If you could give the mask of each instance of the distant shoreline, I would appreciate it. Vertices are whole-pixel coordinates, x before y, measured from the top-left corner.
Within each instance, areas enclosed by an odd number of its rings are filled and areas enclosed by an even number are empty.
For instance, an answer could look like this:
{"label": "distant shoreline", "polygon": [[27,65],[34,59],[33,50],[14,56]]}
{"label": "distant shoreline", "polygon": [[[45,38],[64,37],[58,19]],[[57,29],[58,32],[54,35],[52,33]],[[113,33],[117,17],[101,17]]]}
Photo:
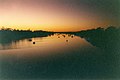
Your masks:
{"label": "distant shoreline", "polygon": [[[0,30],[0,44],[2,44],[2,45],[11,43],[11,42],[23,39],[27,39],[37,37],[45,37],[56,34],[68,34],[78,36],[82,38],[84,38],[89,42],[93,41],[92,40],[96,41],[100,43],[101,44],[96,46],[98,46],[106,44],[108,44],[108,43],[112,38],[112,42],[115,42],[120,40],[119,37],[120,39],[120,28],[117,28],[113,26],[111,26],[105,29],[100,27],[99,28],[86,30],[74,32],[52,32],[39,30],[35,31],[25,30],[17,30],[8,28],[4,28]],[[94,46],[94,43],[93,44]]]}

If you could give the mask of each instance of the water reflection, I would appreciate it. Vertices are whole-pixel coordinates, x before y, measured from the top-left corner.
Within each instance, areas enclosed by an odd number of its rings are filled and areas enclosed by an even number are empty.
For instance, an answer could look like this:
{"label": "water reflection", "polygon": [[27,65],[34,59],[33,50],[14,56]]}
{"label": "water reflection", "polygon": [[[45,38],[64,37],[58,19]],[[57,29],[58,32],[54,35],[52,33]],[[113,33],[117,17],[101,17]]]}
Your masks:
{"label": "water reflection", "polygon": [[[15,40],[11,41],[10,41],[7,43],[8,40],[6,41],[7,40],[1,41],[0,46],[0,50],[14,49],[26,48],[30,48],[34,46],[39,46],[43,45],[47,43],[49,44],[50,42],[49,42],[51,39],[51,42],[57,41],[57,40],[60,41],[60,40],[56,38],[60,38],[62,42],[62,40],[63,40],[67,42],[70,41],[68,39],[72,40],[69,38],[73,38],[73,35],[68,34],[70,35],[64,34],[55,34],[53,35],[44,37],[40,37],[32,38],[25,39],[14,41]],[[41,43],[45,42],[44,43],[44,44]]]}
{"label": "water reflection", "polygon": [[[45,37],[30,38],[28,39],[20,40],[11,44],[10,45],[9,49],[14,48],[15,50],[1,50],[0,53],[0,57],[1,71],[0,78],[7,79],[54,79],[66,79],[70,78],[77,79],[83,78],[81,79],[115,79],[119,78],[120,71],[118,70],[120,67],[118,62],[119,60],[118,55],[114,54],[111,53],[111,54],[108,53],[100,47],[95,44],[95,40],[91,39],[91,37],[87,38],[81,38],[80,36],[76,36],[68,34],[54,34],[56,35]],[[22,49],[17,49],[17,51],[16,48],[20,48]],[[35,42],[35,44],[32,43]]]}

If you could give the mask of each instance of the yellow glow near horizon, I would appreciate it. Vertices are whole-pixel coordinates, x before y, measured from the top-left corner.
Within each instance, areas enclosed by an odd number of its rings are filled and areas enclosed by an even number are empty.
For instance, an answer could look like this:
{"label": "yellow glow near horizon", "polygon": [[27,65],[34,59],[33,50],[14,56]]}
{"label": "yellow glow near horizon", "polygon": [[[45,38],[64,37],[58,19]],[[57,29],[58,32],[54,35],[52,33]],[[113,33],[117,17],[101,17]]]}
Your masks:
{"label": "yellow glow near horizon", "polygon": [[5,27],[19,29],[25,29],[38,30],[55,31],[78,31],[86,29],[94,28],[102,26],[105,27],[106,25],[106,27],[110,25],[116,25],[114,26],[120,25],[117,18],[106,16],[107,13],[102,14],[101,11],[97,11],[97,9],[90,9],[90,6],[87,7],[86,5],[78,5],[80,6],[68,2],[68,5],[64,3],[65,2],[59,3],[57,0],[55,3],[55,0],[45,0],[47,1],[39,0],[8,0],[4,1],[0,1],[0,27],[4,26]]}

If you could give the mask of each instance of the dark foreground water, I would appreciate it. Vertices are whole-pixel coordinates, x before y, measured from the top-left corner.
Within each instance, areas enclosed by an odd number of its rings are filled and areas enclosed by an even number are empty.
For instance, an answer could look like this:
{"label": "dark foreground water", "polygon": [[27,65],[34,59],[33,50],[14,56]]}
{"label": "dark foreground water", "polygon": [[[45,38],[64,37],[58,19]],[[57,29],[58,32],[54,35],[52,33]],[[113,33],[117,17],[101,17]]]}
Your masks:
{"label": "dark foreground water", "polygon": [[99,47],[95,46],[97,45],[95,41],[91,43],[89,39],[80,38],[80,37],[72,35],[60,34],[54,34],[56,35],[45,37],[41,37],[29,39],[26,39],[12,42],[8,44],[4,44],[0,43],[0,80],[7,79],[119,79],[120,77],[120,58],[119,51],[120,53],[119,45],[115,47],[115,46],[109,49],[107,48],[103,48],[107,46],[102,45]]}

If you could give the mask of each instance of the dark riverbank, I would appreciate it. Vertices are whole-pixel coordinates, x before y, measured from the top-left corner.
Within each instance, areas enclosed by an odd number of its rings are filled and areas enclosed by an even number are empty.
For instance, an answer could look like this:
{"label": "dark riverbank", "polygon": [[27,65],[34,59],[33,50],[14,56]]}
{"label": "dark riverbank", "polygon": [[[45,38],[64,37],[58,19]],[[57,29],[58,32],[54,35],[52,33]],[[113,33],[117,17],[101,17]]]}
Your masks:
{"label": "dark riverbank", "polygon": [[116,28],[111,26],[111,27],[106,28],[108,29],[100,28],[100,27],[96,29],[87,30],[78,32],[75,33],[76,36],[81,36],[79,37],[83,38],[94,46],[98,47],[104,50],[107,50],[109,52],[113,51],[111,52],[116,52],[116,51],[120,46],[119,47],[120,43],[120,28]]}
{"label": "dark riverbank", "polygon": [[[77,32],[71,33],[66,32],[66,37],[64,37],[64,33],[58,33],[56,34],[61,34],[61,36],[59,35],[51,38],[45,39],[45,42],[40,42],[40,46],[36,47],[28,48],[17,49],[7,50],[0,50],[0,54],[1,72],[0,78],[3,80],[4,79],[119,79],[120,69],[119,61],[120,55],[120,33],[119,35],[120,30],[119,28],[111,27],[110,27],[106,29],[100,28]],[[68,34],[73,35],[77,35],[72,38],[67,38]],[[69,39],[69,42],[65,42],[66,39]],[[42,39],[38,39],[36,40],[40,40]],[[34,36],[29,35],[32,37]],[[59,38],[57,37],[60,36]]]}
{"label": "dark riverbank", "polygon": [[120,44],[120,28],[118,28],[110,26],[111,27],[109,27],[106,29],[100,27],[95,29],[86,30],[75,32],[51,32],[39,30],[39,31],[22,30],[16,30],[8,29],[4,29],[0,30],[0,42],[2,45],[9,44],[11,43],[19,40],[32,38],[39,37],[46,37],[57,33],[58,34],[67,34],[71,36],[72,37],[74,37],[70,35],[75,35],[80,37],[83,38],[90,43],[95,46],[103,49],[107,50],[111,49],[110,50],[114,49],[112,48],[115,47]]}
{"label": "dark riverbank", "polygon": [[4,44],[8,44],[12,42],[24,39],[27,39],[35,37],[45,37],[55,34],[53,32],[43,31],[41,30],[37,31],[23,30],[0,30],[0,43],[4,45]]}

